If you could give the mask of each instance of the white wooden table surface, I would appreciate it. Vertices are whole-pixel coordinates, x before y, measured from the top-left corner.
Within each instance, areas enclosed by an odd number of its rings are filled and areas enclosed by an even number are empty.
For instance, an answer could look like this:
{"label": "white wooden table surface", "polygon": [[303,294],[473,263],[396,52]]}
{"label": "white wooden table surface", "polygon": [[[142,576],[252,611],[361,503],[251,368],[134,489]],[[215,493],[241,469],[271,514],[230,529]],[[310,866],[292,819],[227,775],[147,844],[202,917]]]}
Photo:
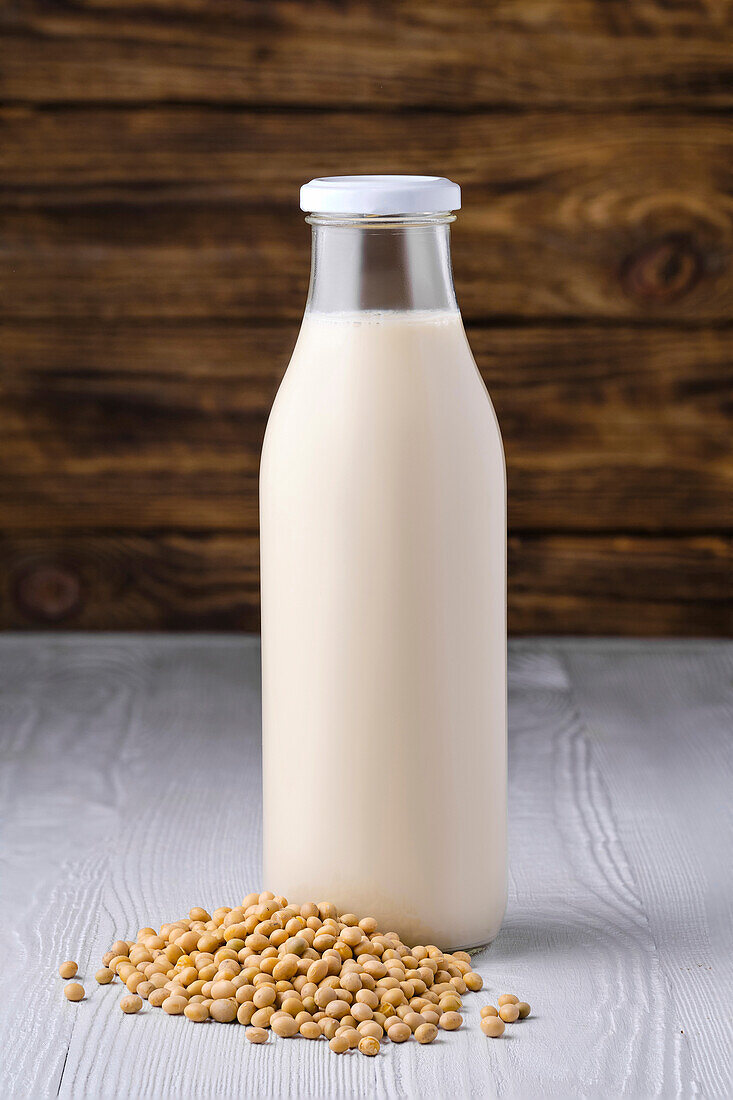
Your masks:
{"label": "white wooden table surface", "polygon": [[[259,649],[256,638],[121,636],[5,636],[0,639],[2,953],[0,1007],[0,1096],[246,1097],[722,1096],[731,1094],[733,967],[731,875],[733,767],[733,646],[723,643],[536,640],[513,643],[510,657],[510,897],[505,926],[492,947],[475,958],[486,989],[465,999],[466,1025],[429,1046],[388,1046],[379,1057],[333,1056],[325,1043],[280,1039],[253,1048],[239,1026],[195,1025],[148,1008],[133,1018],[119,1012],[120,986],[98,987],[93,978],[101,954],[116,937],[185,914],[192,905],[234,904],[260,883]],[[508,989],[531,1001],[534,1015],[494,1042],[478,1031],[479,1006]],[[66,1002],[56,968],[66,958],[77,959],[89,999],[77,1005]]]}

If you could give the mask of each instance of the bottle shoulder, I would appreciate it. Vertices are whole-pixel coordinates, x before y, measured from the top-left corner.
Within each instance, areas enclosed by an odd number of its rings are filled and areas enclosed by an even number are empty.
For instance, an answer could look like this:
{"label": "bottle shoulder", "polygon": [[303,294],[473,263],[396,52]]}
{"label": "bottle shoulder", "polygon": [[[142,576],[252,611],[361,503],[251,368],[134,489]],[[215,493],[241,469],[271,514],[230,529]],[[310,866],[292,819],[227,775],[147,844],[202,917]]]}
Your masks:
{"label": "bottle shoulder", "polygon": [[329,390],[342,390],[353,387],[366,395],[391,389],[396,399],[405,390],[452,393],[458,396],[479,390],[489,396],[469,344],[459,312],[426,313],[306,315],[278,392],[278,400],[292,391],[294,397],[308,397]]}
{"label": "bottle shoulder", "polygon": [[438,440],[452,434],[456,437],[455,446],[461,447],[461,435],[468,441],[478,434],[489,446],[502,446],[496,413],[474,358],[458,312],[429,318],[405,314],[363,321],[354,317],[325,320],[306,315],[270,414],[265,440],[265,450],[276,436],[294,434],[306,440],[310,435],[344,440],[373,432],[378,436],[390,432]]}

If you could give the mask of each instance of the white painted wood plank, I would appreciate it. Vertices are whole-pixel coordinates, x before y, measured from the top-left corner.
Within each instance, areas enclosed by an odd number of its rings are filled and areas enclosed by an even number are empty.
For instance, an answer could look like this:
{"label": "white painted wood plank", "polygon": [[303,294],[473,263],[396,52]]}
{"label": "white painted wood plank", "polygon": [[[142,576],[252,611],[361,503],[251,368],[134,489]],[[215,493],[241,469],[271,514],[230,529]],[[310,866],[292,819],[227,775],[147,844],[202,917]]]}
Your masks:
{"label": "white painted wood plank", "polygon": [[76,958],[86,972],[94,949],[93,929],[98,921],[111,932],[111,916],[101,908],[101,887],[106,871],[106,840],[119,829],[119,793],[114,773],[120,747],[128,733],[131,700],[136,686],[136,663],[127,644],[101,646],[91,661],[87,655],[89,646],[25,639],[19,644],[5,638],[0,651],[0,720],[2,752],[0,774],[2,897],[3,911],[14,915],[6,924],[8,958],[2,969],[0,995],[12,1010],[0,1013],[0,1094],[56,1094],[77,1015],[73,1006],[61,998],[60,979],[52,977],[63,958]]}
{"label": "white painted wood plank", "polygon": [[655,646],[652,651],[636,644],[610,644],[568,648],[565,655],[573,690],[603,781],[613,802],[621,842],[633,866],[635,886],[645,910],[667,984],[672,1015],[671,1026],[680,1058],[685,1051],[691,1069],[686,1089],[706,1096],[732,1094],[731,1055],[733,1048],[733,894],[731,872],[733,844],[733,657],[730,645]]}
{"label": "white painted wood plank", "polygon": [[632,872],[619,842],[614,816],[572,701],[568,676],[550,648],[545,651],[513,650],[510,668],[510,849],[511,891],[505,926],[487,963],[494,974],[501,959],[504,985],[519,986],[539,1012],[533,1024],[537,1037],[528,1051],[524,1032],[517,1033],[514,1071],[503,1087],[508,1095],[632,1096],[675,1095],[668,1073],[668,1006],[663,980],[646,919],[634,887]]}
{"label": "white painted wood plank", "polygon": [[[486,993],[467,997],[466,1029],[428,1047],[389,1048],[378,1058],[334,1057],[323,1043],[278,1040],[256,1049],[246,1043],[241,1027],[193,1026],[148,1008],[136,1018],[124,1018],[116,1007],[121,987],[98,988],[92,980],[98,957],[114,936],[182,914],[193,904],[231,903],[259,884],[259,656],[256,640],[200,637],[6,637],[0,640],[0,706],[3,899],[18,928],[2,977],[14,1008],[0,1020],[0,1093],[21,1095],[212,1096],[490,1096],[725,1095],[725,1028],[716,1025],[689,1039],[678,1035],[678,991],[687,988],[723,1003],[728,995],[723,938],[709,919],[705,941],[713,970],[705,984],[675,984],[674,950],[700,943],[699,909],[675,903],[694,889],[699,866],[692,858],[701,833],[680,837],[680,875],[664,826],[669,797],[718,800],[733,771],[722,748],[730,698],[733,648],[693,645],[675,650],[650,644],[642,651],[650,669],[660,667],[660,688],[674,682],[690,713],[678,732],[681,768],[659,768],[651,800],[636,772],[655,750],[635,748],[634,740],[649,735],[659,752],[661,726],[638,718],[638,679],[631,675],[634,647],[538,642],[515,645],[510,666],[511,730],[511,887],[506,924],[495,944],[475,962],[488,983]],[[537,1015],[511,1030],[511,1038],[491,1043],[477,1030],[478,1007],[508,987],[528,997]],[[79,1006],[64,1002],[60,980],[49,977],[63,957],[79,958],[91,997]],[[598,691],[613,673],[620,653],[627,661],[614,690]],[[676,918],[675,942],[660,935],[660,919]],[[686,688],[674,673],[678,656],[687,671]],[[664,886],[655,885],[655,859],[663,861]],[[712,786],[700,760],[708,760],[719,777]],[[690,754],[699,764],[685,784]],[[598,722],[609,735],[599,743]],[[700,735],[702,720],[715,730]]]}

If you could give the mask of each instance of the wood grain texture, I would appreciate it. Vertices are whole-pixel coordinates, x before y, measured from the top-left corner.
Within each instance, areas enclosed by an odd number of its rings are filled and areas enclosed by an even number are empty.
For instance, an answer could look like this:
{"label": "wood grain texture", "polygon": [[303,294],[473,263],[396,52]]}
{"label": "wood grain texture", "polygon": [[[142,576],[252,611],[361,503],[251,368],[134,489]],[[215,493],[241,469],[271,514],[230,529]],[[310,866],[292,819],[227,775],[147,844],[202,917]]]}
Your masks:
{"label": "wood grain texture", "polygon": [[5,106],[0,109],[0,161],[4,203],[70,205],[109,201],[140,205],[163,198],[170,201],[225,200],[253,207],[271,206],[293,211],[301,183],[312,174],[332,174],[349,165],[356,171],[420,171],[433,164],[461,182],[465,206],[452,233],[480,207],[493,226],[509,221],[509,211],[541,197],[543,220],[562,211],[569,226],[573,220],[633,217],[633,202],[646,195],[645,216],[653,217],[657,204],[701,213],[708,204],[710,222],[730,220],[730,153],[733,146],[727,114],[698,114],[676,110],[635,114],[612,110],[586,117],[566,111],[487,111],[453,114],[430,111],[410,112],[247,110],[228,107],[148,104],[136,106]]}
{"label": "wood grain texture", "polygon": [[344,171],[422,171],[431,166],[462,181],[465,208],[454,229],[455,270],[462,309],[470,320],[500,316],[728,320],[733,306],[731,166],[733,141],[726,118],[680,115],[634,116],[610,114],[581,121],[574,114],[445,115],[249,112],[155,107],[150,109],[47,111],[7,108],[0,119],[4,187],[0,226],[5,262],[0,272],[3,316],[208,316],[297,318],[302,313],[308,270],[308,235],[295,204],[299,184],[310,176]]}
{"label": "wood grain texture", "polygon": [[[4,464],[0,479],[0,502],[6,531],[103,529],[256,530],[259,454],[266,418],[296,336],[296,326],[205,322],[80,322],[6,323],[2,329],[4,356],[0,412]],[[730,425],[731,340],[728,331],[615,328],[588,326],[546,327],[470,327],[469,338],[498,413],[507,451],[510,531],[724,531],[733,529],[733,447]]]}
{"label": "wood grain texture", "polygon": [[[644,648],[610,650],[602,642],[583,647],[561,647],[577,704],[588,728],[598,766],[613,801],[621,787],[627,795],[618,811],[618,826],[627,854],[636,868],[636,884],[661,965],[672,981],[681,1040],[689,1044],[690,1069],[703,1096],[732,1091],[730,1054],[721,1062],[711,1051],[733,1049],[733,1022],[729,1013],[698,1012],[696,1006],[709,1003],[710,993],[719,981],[724,1004],[733,1002],[733,965],[729,948],[733,916],[733,894],[728,856],[733,833],[730,803],[731,730],[733,726],[733,684],[725,649],[695,650],[676,645],[663,661],[646,661]],[[660,862],[655,853],[663,848],[669,856]],[[692,846],[688,829],[694,817]]]}
{"label": "wood grain texture", "polygon": [[509,629],[511,634],[552,633],[591,635],[599,630],[609,634],[641,636],[733,636],[733,537],[712,536],[661,538],[609,534],[602,536],[556,535],[510,537],[508,560],[509,582]]}
{"label": "wood grain texture", "polygon": [[624,0],[530,0],[522,3],[461,0],[447,5],[439,0],[390,0],[381,4],[250,0],[244,5],[233,0],[188,0],[184,7],[177,0],[96,2],[92,0],[60,7],[37,0],[25,0],[4,7],[0,91],[6,99],[49,101],[227,100],[233,103],[338,106],[473,108],[498,105],[570,105],[576,107],[685,104],[732,105],[731,60],[733,41],[729,5],[723,0],[648,0],[630,5]]}
{"label": "wood grain texture", "polygon": [[306,293],[309,235],[296,208],[297,187],[308,177],[345,172],[439,172],[461,182],[465,206],[452,235],[459,298],[505,434],[509,480],[513,630],[726,632],[733,480],[730,385],[733,258],[733,17],[728,0],[398,0],[184,0],[80,0],[72,4],[19,0],[0,9],[0,511],[6,566],[0,625],[256,627],[256,476],[265,417],[288,356]]}
{"label": "wood grain texture", "polygon": [[[259,547],[255,534],[210,531],[153,533],[80,531],[75,533],[5,536],[0,541],[0,623],[4,629],[50,628],[104,630],[259,630]],[[534,632],[591,634],[600,628],[609,633],[629,632],[638,635],[733,635],[733,537],[707,536],[666,538],[622,535],[532,535],[509,537],[509,630],[514,635]]]}
{"label": "wood grain texture", "polygon": [[[0,639],[0,739],[5,765],[0,775],[4,813],[2,898],[12,908],[11,951],[0,978],[9,1011],[0,1018],[4,1057],[0,1066],[2,1095],[158,1097],[232,1095],[246,1086],[247,1096],[529,1096],[728,1096],[732,1029],[725,1012],[700,1013],[700,1004],[724,1006],[733,994],[733,966],[726,939],[732,899],[726,883],[732,829],[726,809],[733,770],[729,733],[733,710],[733,650],[729,645],[527,641],[510,648],[510,884],[507,917],[497,941],[473,963],[485,979],[485,994],[466,998],[466,1026],[423,1051],[414,1044],[388,1048],[376,1059],[332,1057],[325,1044],[277,1040],[260,1049],[245,1043],[241,1027],[195,1026],[150,1010],[126,1019],[118,1010],[119,986],[97,988],[91,979],[96,960],[114,937],[186,912],[191,904],[216,905],[260,886],[259,653],[253,638],[37,637]],[[534,1015],[501,1042],[487,1042],[478,1030],[478,1007],[509,987],[530,997]],[[90,997],[79,1005],[65,1003],[54,968],[66,956],[79,959]],[[196,760],[196,798],[191,797],[191,765]]]}

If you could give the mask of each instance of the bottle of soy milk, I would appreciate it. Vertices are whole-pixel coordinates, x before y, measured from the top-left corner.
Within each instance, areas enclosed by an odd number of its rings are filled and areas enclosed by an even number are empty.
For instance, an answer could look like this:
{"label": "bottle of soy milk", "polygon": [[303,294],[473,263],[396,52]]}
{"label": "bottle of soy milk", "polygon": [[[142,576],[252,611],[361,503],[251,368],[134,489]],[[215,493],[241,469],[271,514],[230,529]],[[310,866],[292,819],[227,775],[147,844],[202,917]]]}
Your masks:
{"label": "bottle of soy milk", "polygon": [[311,282],[302,327],[268,422],[260,473],[264,816],[264,882],[292,900],[324,897],[347,911],[372,915],[410,944],[434,944],[446,949],[484,945],[496,935],[504,912],[506,887],[506,514],[504,457],[497,419],[467,343],[452,280],[449,227],[460,204],[460,187],[444,178],[424,176],[355,176],[315,179],[301,189],[301,205],[312,228]]}

